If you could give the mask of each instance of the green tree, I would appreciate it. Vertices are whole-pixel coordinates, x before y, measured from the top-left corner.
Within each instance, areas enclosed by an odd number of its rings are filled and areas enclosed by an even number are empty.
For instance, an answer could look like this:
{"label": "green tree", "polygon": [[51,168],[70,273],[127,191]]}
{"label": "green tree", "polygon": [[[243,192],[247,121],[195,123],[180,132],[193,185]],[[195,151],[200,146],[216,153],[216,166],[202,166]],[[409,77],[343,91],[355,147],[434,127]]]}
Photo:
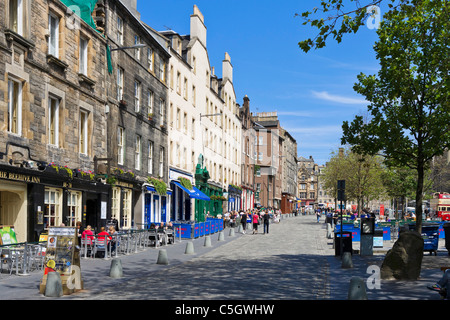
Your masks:
{"label": "green tree", "polygon": [[356,33],[361,26],[365,25],[368,20],[373,18],[373,6],[380,6],[385,3],[390,12],[395,13],[403,10],[408,4],[415,3],[415,0],[321,0],[319,6],[315,7],[310,11],[306,11],[300,14],[294,14],[304,20],[303,25],[309,25],[314,28],[318,29],[316,35],[313,39],[309,38],[301,41],[298,44],[301,49],[306,52],[313,48],[319,49],[325,46],[327,39],[331,36],[336,42],[340,43],[345,34]]}
{"label": "green tree", "polygon": [[325,168],[321,177],[323,188],[336,198],[337,192],[337,180],[346,180],[346,196],[347,200],[355,200],[358,204],[358,212],[360,213],[362,208],[370,201],[375,199],[379,199],[383,197],[385,192],[382,182],[383,165],[380,157],[376,156],[363,155],[357,154],[348,149],[341,148],[338,153],[332,152],[331,157]]}
{"label": "green tree", "polygon": [[424,174],[427,166],[434,156],[443,154],[444,150],[450,147],[449,62],[450,19],[447,1],[418,0],[412,1],[414,5],[404,5],[401,11],[395,10],[386,14],[377,33],[379,38],[374,47],[381,66],[378,75],[366,75],[361,73],[358,77],[359,82],[355,84],[354,90],[365,97],[370,103],[368,107],[371,117],[368,122],[364,122],[361,116],[356,116],[352,123],[344,121],[342,143],[352,145],[355,152],[363,154],[374,154],[381,153],[386,159],[387,165],[405,165],[417,171],[416,206],[416,227],[420,233],[422,225],[422,205],[424,185]]}

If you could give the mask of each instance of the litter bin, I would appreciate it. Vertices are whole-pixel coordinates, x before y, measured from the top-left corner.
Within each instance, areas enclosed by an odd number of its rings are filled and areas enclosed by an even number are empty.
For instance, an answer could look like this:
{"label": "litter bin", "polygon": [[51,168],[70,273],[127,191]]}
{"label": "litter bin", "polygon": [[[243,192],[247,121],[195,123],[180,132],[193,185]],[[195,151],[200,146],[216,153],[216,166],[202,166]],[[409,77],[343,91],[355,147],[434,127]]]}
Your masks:
{"label": "litter bin", "polygon": [[[422,237],[424,240],[424,251],[429,251],[430,255],[434,252],[435,255],[437,255],[437,252],[439,240],[439,224],[425,224],[423,225],[422,226]],[[415,224],[410,224],[409,227],[410,230],[415,230]]]}
{"label": "litter bin", "polygon": [[342,241],[343,253],[345,252],[349,252],[353,255],[352,244],[352,232],[348,231],[342,231],[342,234],[339,230],[339,232],[335,232],[334,242],[335,252],[335,256],[340,256],[341,252],[340,248],[341,242],[341,234],[342,236]]}
{"label": "litter bin", "polygon": [[445,246],[448,251],[449,256],[450,254],[450,222],[447,222],[443,224],[444,231],[445,237]]}

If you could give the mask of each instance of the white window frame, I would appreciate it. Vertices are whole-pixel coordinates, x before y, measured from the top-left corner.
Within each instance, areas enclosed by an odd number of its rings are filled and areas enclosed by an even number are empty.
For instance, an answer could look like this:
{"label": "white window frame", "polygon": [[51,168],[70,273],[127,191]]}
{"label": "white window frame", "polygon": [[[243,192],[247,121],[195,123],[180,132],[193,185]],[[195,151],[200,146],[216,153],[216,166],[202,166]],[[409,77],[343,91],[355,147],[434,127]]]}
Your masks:
{"label": "white window frame", "polygon": [[81,221],[81,192],[69,190],[68,193],[67,201],[68,211],[67,221],[68,221],[66,225],[70,227],[75,227],[77,221]]}
{"label": "white window frame", "polygon": [[[22,90],[23,86],[22,82],[13,79],[9,79],[8,82],[8,132],[11,133],[16,134],[20,136],[22,135]],[[15,121],[15,128],[12,128],[14,123]]]}
{"label": "white window frame", "polygon": [[141,85],[139,81],[135,81],[134,84],[134,94],[135,108],[135,112],[140,112],[141,89]]}
{"label": "white window frame", "polygon": [[[133,50],[135,50],[135,58],[140,61],[140,48],[138,48]],[[134,40],[134,45],[139,45],[140,43],[140,37],[137,35],[135,35]]]}
{"label": "white window frame", "polygon": [[79,73],[84,75],[87,76],[88,70],[88,53],[89,39],[80,35],[79,46]]}
{"label": "white window frame", "polygon": [[123,165],[124,164],[125,152],[124,154],[125,146],[125,131],[123,127],[118,127],[118,135],[117,133],[118,141],[118,163],[119,165]]}
{"label": "white window frame", "polygon": [[[48,144],[56,146],[59,146],[59,113],[60,99],[55,97],[49,96],[48,103]],[[52,132],[53,129],[53,134]]]}
{"label": "white window frame", "polygon": [[[24,23],[23,8],[24,0],[9,0],[9,28],[14,31],[18,34],[22,36],[24,35]],[[15,5],[15,9],[13,9],[13,5]],[[15,27],[14,25],[14,21],[16,25]]]}
{"label": "white window frame", "polygon": [[118,16],[117,19],[117,41],[119,45],[123,45],[124,41],[124,36],[123,29],[124,23],[123,25],[123,20],[122,18]]}
{"label": "white window frame", "polygon": [[166,69],[165,71],[166,67],[166,63],[161,59],[160,60],[160,81],[163,81],[161,82],[166,83],[166,74],[165,76]]}
{"label": "white window frame", "polygon": [[131,228],[132,214],[131,204],[132,200],[132,190],[130,189],[124,188],[122,193],[123,197],[122,202],[123,200],[123,214],[122,229],[129,229]]}
{"label": "white window frame", "polygon": [[48,54],[55,56],[53,57],[59,58],[59,26],[60,18],[53,13],[51,11],[49,14],[49,21],[48,28],[49,32],[48,43]]}
{"label": "white window frame", "polygon": [[136,135],[135,144],[135,169],[139,171],[140,169],[141,171],[141,156],[142,150],[141,137],[138,135]]}
{"label": "white window frame", "polygon": [[160,105],[159,109],[160,117],[160,125],[163,126],[164,124],[165,117],[164,117],[165,101],[162,99],[160,99]]}
{"label": "white window frame", "polygon": [[113,187],[112,190],[111,209],[111,218],[117,220],[120,224],[120,199],[121,189],[117,187]]}
{"label": "white window frame", "polygon": [[154,145],[153,141],[150,141],[149,139],[148,150],[148,173],[151,174],[153,173],[153,153]]}
{"label": "white window frame", "polygon": [[123,99],[124,78],[124,69],[120,67],[118,67],[117,70],[117,100],[120,101]]}
{"label": "white window frame", "polygon": [[159,177],[163,178],[164,176],[164,147],[160,147],[159,168]]}
{"label": "white window frame", "polygon": [[149,70],[152,72],[154,72],[154,52],[152,48],[148,48],[147,51],[147,59],[149,66]]}
{"label": "white window frame", "polygon": [[148,116],[153,115],[154,96],[153,92],[150,90],[149,89],[147,94],[148,102],[148,106],[147,104],[148,110]]}
{"label": "white window frame", "polygon": [[48,230],[49,227],[56,227],[60,226],[62,218],[62,190],[54,188],[45,188],[44,207],[44,230]]}
{"label": "white window frame", "polygon": [[88,122],[89,112],[85,110],[81,109],[80,108],[79,119],[79,125],[80,123],[79,132],[79,150],[81,154],[85,154],[86,156],[88,153]]}

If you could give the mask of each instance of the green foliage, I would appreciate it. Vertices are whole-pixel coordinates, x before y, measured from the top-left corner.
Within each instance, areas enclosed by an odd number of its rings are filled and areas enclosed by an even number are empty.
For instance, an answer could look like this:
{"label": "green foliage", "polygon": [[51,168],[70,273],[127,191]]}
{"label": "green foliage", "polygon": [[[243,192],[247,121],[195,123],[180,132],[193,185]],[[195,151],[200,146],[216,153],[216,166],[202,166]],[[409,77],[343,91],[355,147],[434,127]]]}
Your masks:
{"label": "green foliage", "polygon": [[178,181],[179,180],[181,185],[189,190],[192,190],[193,188],[191,183],[189,179],[182,177],[178,177]]}
{"label": "green foliage", "polygon": [[367,12],[367,8],[374,5],[379,6],[385,2],[390,10],[389,12],[398,12],[404,9],[408,4],[417,2],[414,0],[367,0],[363,1],[359,0],[321,0],[319,6],[312,9],[312,11],[306,11],[300,14],[295,14],[295,16],[300,17],[304,20],[303,25],[309,25],[318,30],[314,39],[309,38],[299,42],[298,44],[301,49],[306,52],[313,48],[317,49],[325,47],[328,37],[331,36],[336,42],[340,43],[345,34],[356,33],[366,22],[373,13]]}
{"label": "green foliage", "polygon": [[450,21],[448,4],[444,1],[416,0],[413,6],[402,6],[402,10],[386,13],[378,31],[379,39],[374,46],[381,68],[378,74],[367,76],[361,73],[358,77],[359,82],[355,84],[354,90],[365,97],[369,103],[370,120],[365,121],[362,116],[358,116],[350,123],[344,121],[342,144],[350,144],[355,152],[362,154],[381,154],[385,157],[387,166],[407,166],[417,171],[416,207],[418,230],[421,226],[422,200],[425,170],[433,157],[443,154],[444,150],[450,147],[450,119],[449,88],[450,80],[448,70],[450,63],[449,57]]}
{"label": "green foliage", "polygon": [[386,192],[382,182],[382,175],[384,168],[381,157],[377,156],[361,155],[353,152],[349,149],[342,149],[341,152],[333,153],[331,158],[323,172],[321,179],[324,187],[331,195],[337,195],[337,180],[346,180],[346,196],[347,200],[352,200],[357,201],[359,210],[366,206],[365,204],[374,199],[382,199]]}
{"label": "green foliage", "polygon": [[167,193],[167,187],[166,183],[162,180],[151,177],[148,177],[147,179],[148,183],[153,185],[155,188],[158,194],[162,195],[166,195]]}

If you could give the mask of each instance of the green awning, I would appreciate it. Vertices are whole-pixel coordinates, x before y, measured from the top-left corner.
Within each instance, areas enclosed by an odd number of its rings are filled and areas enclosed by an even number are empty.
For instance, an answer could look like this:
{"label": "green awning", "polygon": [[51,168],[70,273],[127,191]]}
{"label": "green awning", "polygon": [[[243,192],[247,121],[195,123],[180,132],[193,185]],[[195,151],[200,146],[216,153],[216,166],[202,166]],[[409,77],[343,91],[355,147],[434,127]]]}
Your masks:
{"label": "green awning", "polygon": [[94,21],[92,17],[92,13],[94,10],[98,0],[62,0],[60,1],[64,4],[76,14],[84,21],[89,25],[96,30],[96,26]]}

